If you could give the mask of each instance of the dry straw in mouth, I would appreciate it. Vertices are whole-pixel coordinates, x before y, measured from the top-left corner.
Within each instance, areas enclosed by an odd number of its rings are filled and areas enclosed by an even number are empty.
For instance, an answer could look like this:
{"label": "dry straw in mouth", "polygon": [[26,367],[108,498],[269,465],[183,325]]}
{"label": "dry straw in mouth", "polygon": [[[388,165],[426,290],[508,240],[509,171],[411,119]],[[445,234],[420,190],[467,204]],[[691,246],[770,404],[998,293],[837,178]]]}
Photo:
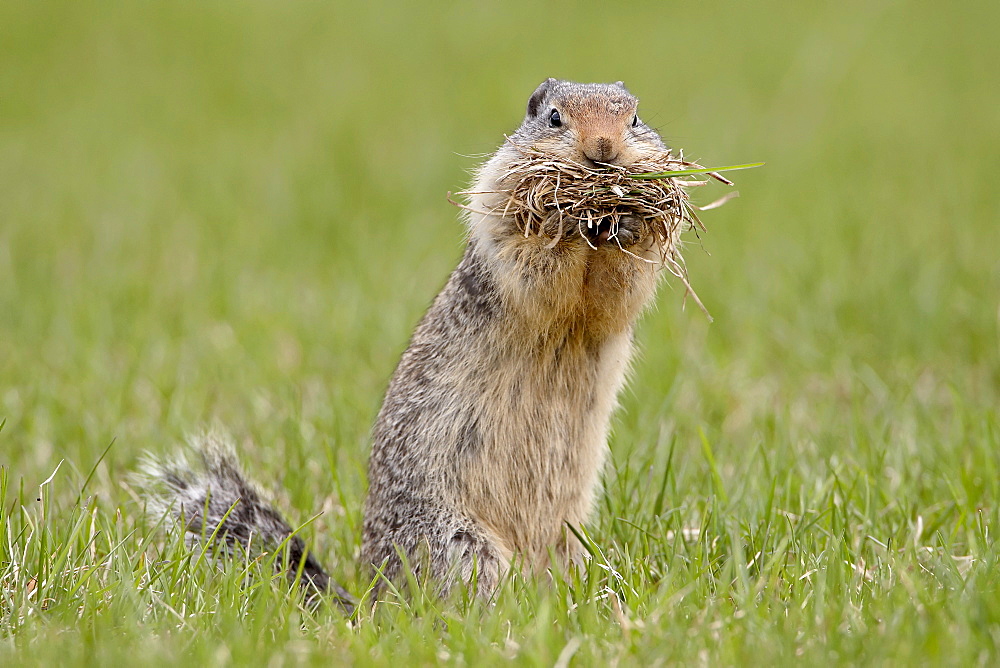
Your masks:
{"label": "dry straw in mouth", "polygon": [[[718,171],[747,168],[758,165],[742,165],[711,169],[683,159],[683,153],[676,157],[668,150],[644,158],[626,167],[608,164],[592,167],[528,147],[516,146],[519,155],[499,178],[498,203],[487,213],[510,219],[521,233],[550,239],[546,246],[551,248],[568,235],[577,235],[596,250],[592,238],[599,237],[617,245],[622,252],[645,262],[660,264],[683,282],[687,292],[707,315],[707,311],[690,284],[680,250],[681,234],[689,229],[705,228],[695,211],[715,208],[738,193],[732,193],[706,206],[697,207],[690,203],[687,188],[704,185],[709,181],[687,178],[701,173],[732,186]],[[640,224],[638,239],[652,239],[659,262],[639,256],[627,247],[634,241],[622,233],[622,221],[627,218]],[[467,196],[482,193],[464,192]]]}

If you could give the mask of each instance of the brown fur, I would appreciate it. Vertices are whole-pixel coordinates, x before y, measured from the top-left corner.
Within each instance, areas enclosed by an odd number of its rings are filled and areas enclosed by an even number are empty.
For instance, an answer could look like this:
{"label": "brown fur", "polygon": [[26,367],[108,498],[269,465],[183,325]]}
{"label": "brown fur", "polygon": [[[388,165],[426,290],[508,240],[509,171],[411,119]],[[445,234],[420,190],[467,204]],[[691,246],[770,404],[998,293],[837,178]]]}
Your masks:
{"label": "brown fur", "polygon": [[[629,164],[646,153],[665,149],[656,132],[635,120],[637,100],[620,84],[577,84],[549,79],[533,94],[522,125],[478,172],[468,218],[470,238],[464,258],[416,330],[390,384],[373,431],[369,494],[365,504],[362,558],[393,578],[400,574],[399,549],[413,568],[435,579],[445,588],[476,573],[481,593],[491,593],[513,557],[536,569],[548,567],[550,548],[564,561],[580,557],[580,547],[564,526],[584,523],[591,514],[606,454],[609,422],[631,358],[633,323],[653,297],[660,273],[658,267],[622,252],[616,245],[568,234],[550,249],[547,239],[521,234],[510,219],[488,213],[499,203],[502,173],[520,146],[529,146],[575,160]],[[656,262],[650,239],[638,239],[638,225],[628,250]],[[551,109],[559,110],[561,126],[550,124]]]}

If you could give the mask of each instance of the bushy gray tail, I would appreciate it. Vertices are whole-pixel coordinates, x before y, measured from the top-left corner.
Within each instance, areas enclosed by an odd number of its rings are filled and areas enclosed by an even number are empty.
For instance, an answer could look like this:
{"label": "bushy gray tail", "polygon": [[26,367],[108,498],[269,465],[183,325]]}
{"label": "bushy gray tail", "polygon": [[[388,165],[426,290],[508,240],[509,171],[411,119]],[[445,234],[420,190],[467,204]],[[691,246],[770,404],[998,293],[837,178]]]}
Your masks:
{"label": "bushy gray tail", "polygon": [[[275,566],[294,581],[301,564],[303,584],[311,598],[318,592],[329,592],[350,615],[355,604],[350,594],[327,574],[313,555],[307,553],[304,542],[277,511],[263,499],[261,492],[243,473],[231,440],[220,432],[209,432],[189,440],[193,463],[184,452],[170,459],[146,458],[137,479],[147,502],[147,511],[154,522],[168,515],[185,530],[189,542],[196,543],[215,535],[215,541],[225,553],[232,554],[237,545],[243,552],[281,550]],[[287,564],[284,557],[287,548]]]}

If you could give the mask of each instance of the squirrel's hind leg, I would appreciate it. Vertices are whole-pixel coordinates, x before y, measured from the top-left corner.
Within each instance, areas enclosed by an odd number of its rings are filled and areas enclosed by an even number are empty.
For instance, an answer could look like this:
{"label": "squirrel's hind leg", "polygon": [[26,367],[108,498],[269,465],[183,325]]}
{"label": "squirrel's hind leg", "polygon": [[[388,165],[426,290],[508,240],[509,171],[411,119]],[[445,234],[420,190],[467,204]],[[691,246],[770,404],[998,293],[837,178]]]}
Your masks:
{"label": "squirrel's hind leg", "polygon": [[377,590],[384,591],[387,581],[399,587],[407,582],[406,569],[420,582],[425,582],[439,596],[448,596],[457,584],[462,583],[474,589],[478,597],[487,600],[491,598],[507,569],[509,561],[494,539],[468,518],[441,512],[439,508],[426,509],[426,512],[414,512],[411,505],[411,512],[405,521],[398,517],[388,518],[389,531],[377,532],[373,526],[366,527],[362,548],[362,559],[381,572],[382,582],[376,585]]}
{"label": "squirrel's hind leg", "polygon": [[508,567],[509,560],[504,557],[493,541],[477,531],[463,530],[455,531],[449,540],[449,558],[451,572],[443,579],[448,587],[459,580],[475,590],[478,596],[486,600],[491,599]]}

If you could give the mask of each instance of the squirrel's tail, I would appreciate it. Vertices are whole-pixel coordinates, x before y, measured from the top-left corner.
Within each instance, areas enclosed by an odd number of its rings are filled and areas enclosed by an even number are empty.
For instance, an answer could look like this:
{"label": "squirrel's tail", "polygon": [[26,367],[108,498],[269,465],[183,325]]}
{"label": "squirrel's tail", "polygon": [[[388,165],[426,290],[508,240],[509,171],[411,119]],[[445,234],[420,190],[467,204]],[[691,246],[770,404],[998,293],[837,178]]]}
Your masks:
{"label": "squirrel's tail", "polygon": [[146,500],[148,513],[154,522],[168,515],[178,525],[183,527],[189,542],[195,543],[212,538],[229,555],[238,544],[244,552],[281,550],[282,554],[274,564],[293,581],[301,568],[301,583],[311,597],[327,591],[350,615],[353,611],[354,601],[350,594],[327,574],[312,554],[307,553],[305,543],[275,509],[263,499],[260,490],[244,475],[230,438],[217,432],[208,432],[190,440],[194,463],[182,452],[171,459],[160,459],[150,455],[144,461],[137,480]]}

